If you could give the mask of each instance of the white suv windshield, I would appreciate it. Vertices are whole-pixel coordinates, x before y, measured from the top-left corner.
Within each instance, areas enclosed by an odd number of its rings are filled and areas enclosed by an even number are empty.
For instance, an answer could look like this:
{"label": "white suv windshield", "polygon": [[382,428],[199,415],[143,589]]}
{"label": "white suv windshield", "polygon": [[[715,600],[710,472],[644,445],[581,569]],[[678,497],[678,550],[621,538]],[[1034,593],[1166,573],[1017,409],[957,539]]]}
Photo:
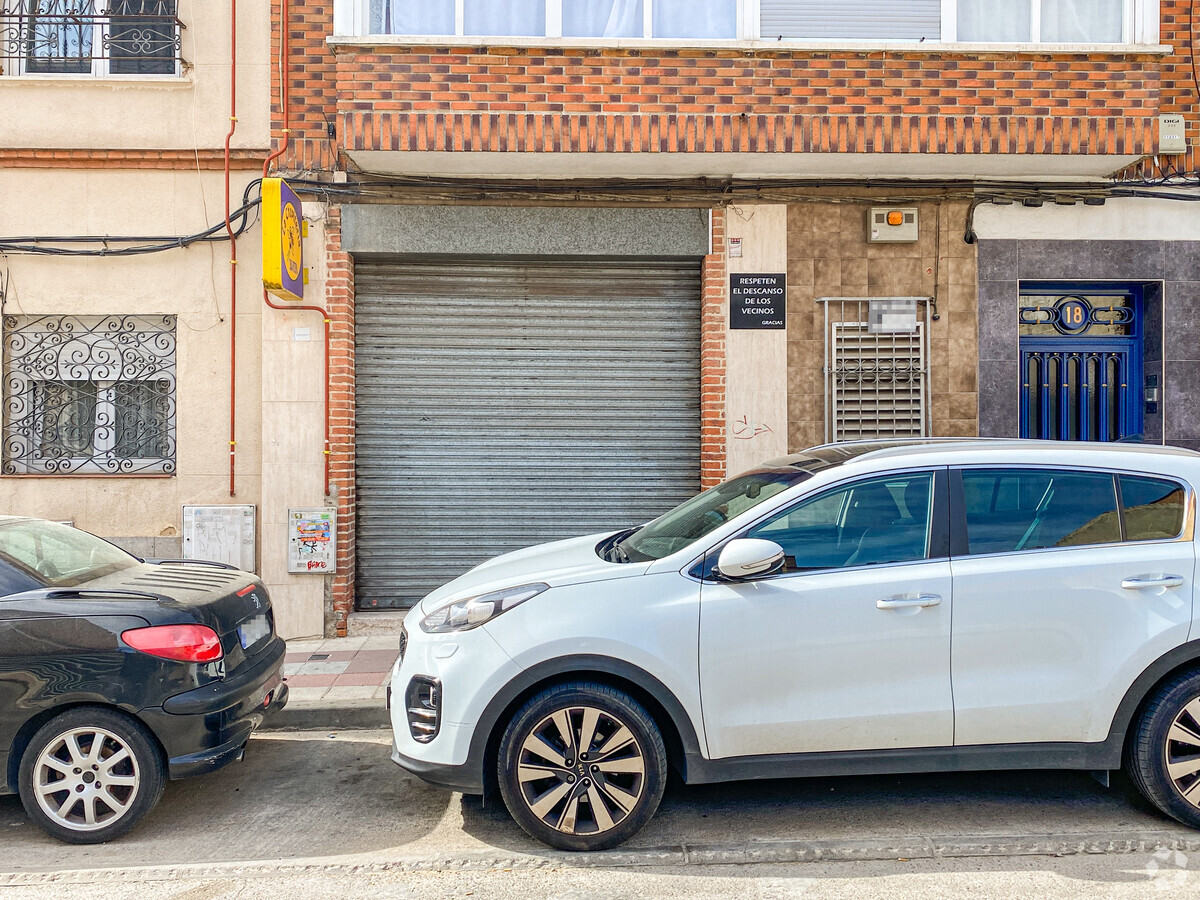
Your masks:
{"label": "white suv windshield", "polygon": [[754,470],[723,483],[696,496],[620,540],[610,547],[601,545],[605,558],[613,562],[641,562],[661,559],[684,548],[703,537],[729,520],[788,488],[811,477],[810,473],[791,468]]}
{"label": "white suv windshield", "polygon": [[46,584],[56,587],[72,587],[138,565],[139,560],[111,544],[85,532],[49,521],[30,519],[11,522],[0,526],[0,555],[32,573]]}

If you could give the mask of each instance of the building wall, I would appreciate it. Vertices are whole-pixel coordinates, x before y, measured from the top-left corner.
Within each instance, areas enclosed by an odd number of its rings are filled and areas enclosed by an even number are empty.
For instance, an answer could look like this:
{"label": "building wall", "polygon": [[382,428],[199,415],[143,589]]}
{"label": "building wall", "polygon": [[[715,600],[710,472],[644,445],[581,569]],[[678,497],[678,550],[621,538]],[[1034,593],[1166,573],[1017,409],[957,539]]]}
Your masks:
{"label": "building wall", "polygon": [[915,243],[867,243],[866,215],[871,202],[795,202],[788,207],[788,447],[794,452],[825,441],[825,408],[823,311],[815,298],[903,296],[935,297],[939,318],[931,323],[927,344],[930,373],[931,432],[935,435],[967,436],[977,434],[976,331],[976,290],[975,247],[962,241],[966,201],[918,202],[919,240]]}
{"label": "building wall", "polygon": [[[21,125],[0,129],[0,149],[41,150],[129,151],[135,157],[166,159],[196,166],[196,160],[178,152],[210,151],[222,147],[229,127],[230,59],[230,3],[213,0],[179,0],[178,17],[183,23],[181,53],[186,65],[181,77],[147,76],[95,77],[91,75],[59,76],[0,74],[0,121]],[[269,38],[271,22],[264,9],[241,3],[238,20],[238,102],[241,113],[232,146],[235,150],[255,150],[267,145],[271,124],[266,114],[270,76]],[[163,158],[158,151],[174,151]],[[0,165],[7,157],[0,151]]]}
{"label": "building wall", "polygon": [[[183,505],[253,504],[258,511],[257,568],[273,595],[278,630],[287,638],[324,633],[326,577],[286,574],[286,508],[323,503],[324,317],[311,312],[269,310],[264,306],[261,277],[261,231],[255,224],[238,242],[235,483],[230,492],[231,246],[223,241],[129,258],[61,258],[10,253],[0,261],[4,314],[175,314],[177,321],[175,474],[168,476],[0,476],[0,511],[67,520],[146,556],[180,556]],[[188,235],[223,221],[225,142],[230,123],[231,2],[180,0],[185,71],[181,77],[0,76],[0,112],[21,126],[0,132],[0,236]],[[237,4],[237,120],[229,151],[233,208],[261,170],[272,130],[268,95],[273,85],[270,46],[273,22],[266,7],[243,2]],[[337,212],[306,204],[313,231],[305,243],[312,280],[310,297],[337,296],[346,284],[346,262],[336,254]],[[308,329],[308,340],[298,340],[295,328]],[[344,366],[329,373],[345,381]]]}
{"label": "building wall", "polygon": [[[256,235],[244,239],[238,272],[239,302],[237,498],[229,497],[229,249],[225,244],[204,244],[185,249],[128,258],[62,258],[11,254],[2,263],[5,274],[3,313],[23,315],[177,314],[177,464],[174,476],[0,476],[0,511],[76,521],[78,527],[122,541],[136,551],[177,554],[183,504],[259,503],[262,453],[260,418],[261,270],[256,259]],[[128,170],[117,168],[40,169],[0,169],[0,193],[6,198],[0,216],[1,233],[26,235],[143,233],[169,235],[200,231],[212,223],[212,213],[223,207],[223,175],[213,171]],[[238,194],[251,175],[240,171],[233,187]],[[172,538],[176,543],[144,544],[154,538]]]}

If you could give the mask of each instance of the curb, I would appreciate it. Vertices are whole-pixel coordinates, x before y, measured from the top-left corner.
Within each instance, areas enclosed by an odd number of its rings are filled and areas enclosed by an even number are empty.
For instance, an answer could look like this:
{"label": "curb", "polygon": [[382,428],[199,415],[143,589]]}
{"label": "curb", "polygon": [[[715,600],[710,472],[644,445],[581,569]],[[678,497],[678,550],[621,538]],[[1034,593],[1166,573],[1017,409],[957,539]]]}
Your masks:
{"label": "curb", "polygon": [[344,700],[333,703],[317,701],[289,701],[285,707],[266,717],[258,729],[258,733],[277,731],[379,729],[391,727],[390,716],[381,699]]}
{"label": "curb", "polygon": [[349,861],[341,857],[295,863],[259,861],[70,870],[54,872],[0,872],[0,887],[63,884],[196,879],[365,874],[395,871],[467,871],[507,869],[654,867],[667,868],[697,866],[768,864],[819,862],[905,861],[921,859],[957,859],[978,857],[1055,856],[1151,853],[1165,849],[1192,852],[1200,850],[1200,833],[1156,832],[1110,832],[1053,835],[1045,834],[919,836],[851,841],[771,841],[630,848],[592,853],[573,853],[549,850],[536,854],[484,851],[379,860]]}

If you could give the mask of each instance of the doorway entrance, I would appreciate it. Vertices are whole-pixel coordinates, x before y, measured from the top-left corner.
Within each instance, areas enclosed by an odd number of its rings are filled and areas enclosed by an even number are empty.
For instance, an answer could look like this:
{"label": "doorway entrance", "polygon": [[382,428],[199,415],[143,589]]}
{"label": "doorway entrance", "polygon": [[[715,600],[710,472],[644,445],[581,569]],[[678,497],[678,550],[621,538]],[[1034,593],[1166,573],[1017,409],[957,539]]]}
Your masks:
{"label": "doorway entrance", "polygon": [[1142,387],[1142,314],[1144,301],[1141,286],[1079,283],[1022,283],[1018,316],[1022,380],[1020,412],[1020,437],[1059,440],[1115,441],[1143,432]]}

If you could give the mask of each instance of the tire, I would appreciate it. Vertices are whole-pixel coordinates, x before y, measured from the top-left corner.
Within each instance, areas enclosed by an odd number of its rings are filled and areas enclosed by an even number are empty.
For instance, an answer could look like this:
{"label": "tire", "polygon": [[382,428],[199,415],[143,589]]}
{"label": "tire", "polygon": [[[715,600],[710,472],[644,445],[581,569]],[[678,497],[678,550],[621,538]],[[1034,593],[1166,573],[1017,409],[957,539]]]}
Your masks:
{"label": "tire", "polygon": [[129,832],[157,804],[165,782],[164,764],[158,747],[143,725],[120,712],[98,707],[77,707],[56,717],[38,729],[22,756],[19,769],[19,794],[27,814],[44,832],[69,844],[103,843]]}
{"label": "tire", "polygon": [[574,851],[603,850],[621,844],[639,832],[656,812],[663,794],[668,769],[665,748],[660,731],[646,710],[628,694],[599,683],[576,682],[553,686],[534,696],[517,712],[508,725],[499,745],[497,772],[499,788],[510,814],[528,834],[551,847]]}
{"label": "tire", "polygon": [[1200,672],[1190,672],[1168,681],[1150,698],[1127,745],[1125,766],[1128,773],[1141,794],[1160,811],[1193,828],[1200,828]]}

